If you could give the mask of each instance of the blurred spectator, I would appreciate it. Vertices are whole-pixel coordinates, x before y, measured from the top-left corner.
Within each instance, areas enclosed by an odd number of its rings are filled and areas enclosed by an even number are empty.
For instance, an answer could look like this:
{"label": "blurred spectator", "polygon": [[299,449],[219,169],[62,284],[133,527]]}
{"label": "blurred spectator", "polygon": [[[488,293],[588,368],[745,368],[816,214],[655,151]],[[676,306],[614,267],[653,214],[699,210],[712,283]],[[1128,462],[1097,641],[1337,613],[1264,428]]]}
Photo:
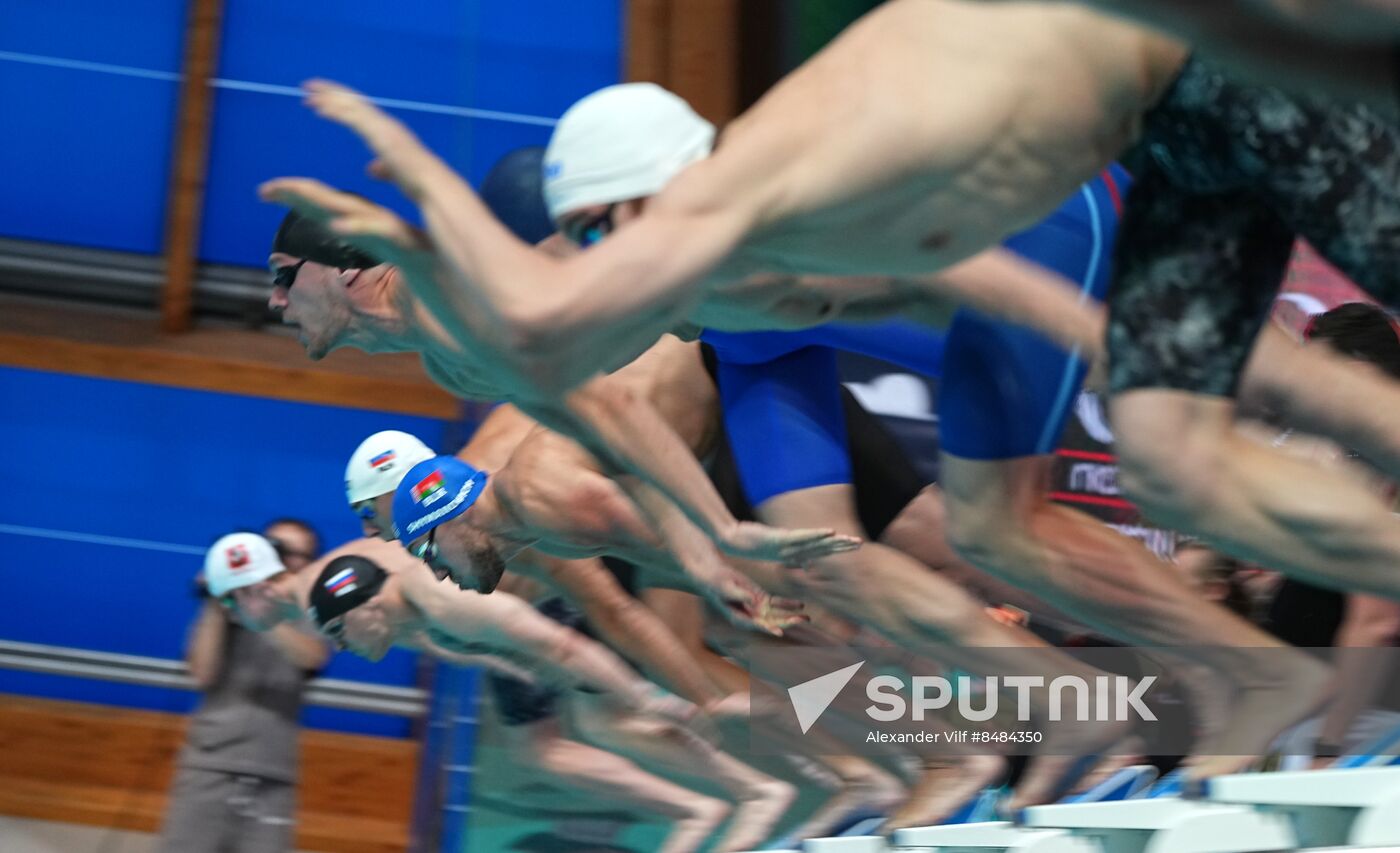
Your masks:
{"label": "blurred spectator", "polygon": [[204,571],[197,584],[204,600],[187,640],[186,657],[192,676],[205,694],[192,718],[171,791],[159,849],[164,853],[275,853],[293,849],[298,765],[298,723],[305,685],[327,662],[330,650],[321,638],[289,623],[258,634],[234,622],[224,604],[234,590],[280,574],[304,570],[320,552],[319,538],[309,524],[293,519],[278,519],[267,526],[262,537],[247,532],[221,538],[207,554]]}

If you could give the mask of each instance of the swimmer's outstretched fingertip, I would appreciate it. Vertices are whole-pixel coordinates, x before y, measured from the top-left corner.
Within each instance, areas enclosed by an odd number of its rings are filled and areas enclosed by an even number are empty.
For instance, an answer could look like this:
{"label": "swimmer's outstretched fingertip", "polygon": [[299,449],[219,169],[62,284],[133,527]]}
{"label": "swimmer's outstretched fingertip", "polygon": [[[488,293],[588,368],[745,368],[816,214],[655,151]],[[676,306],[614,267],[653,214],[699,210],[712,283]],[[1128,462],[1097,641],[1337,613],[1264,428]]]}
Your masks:
{"label": "swimmer's outstretched fingertip", "polygon": [[260,200],[273,203],[285,203],[289,198],[292,179],[288,178],[275,178],[263,182],[259,184],[256,191]]}
{"label": "swimmer's outstretched fingertip", "polygon": [[864,540],[859,537],[845,535],[833,538],[836,546],[836,552],[844,552],[856,550],[864,544]]}

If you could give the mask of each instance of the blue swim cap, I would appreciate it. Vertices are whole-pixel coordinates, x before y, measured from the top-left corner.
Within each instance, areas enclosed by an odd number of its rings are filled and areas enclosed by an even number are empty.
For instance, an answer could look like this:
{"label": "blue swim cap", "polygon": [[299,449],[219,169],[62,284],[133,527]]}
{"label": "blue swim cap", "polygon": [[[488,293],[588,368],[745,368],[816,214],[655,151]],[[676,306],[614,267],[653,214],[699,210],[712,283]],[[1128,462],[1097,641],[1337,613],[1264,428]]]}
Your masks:
{"label": "blue swim cap", "polygon": [[506,155],[496,163],[483,180],[478,195],[496,217],[522,241],[533,244],[542,241],[556,231],[544,199],[544,147],[535,146],[516,150]]}
{"label": "blue swim cap", "polygon": [[439,456],[419,463],[411,468],[397,487],[393,501],[393,515],[396,532],[404,546],[429,532],[437,526],[462,514],[476,502],[488,479],[487,474],[451,456]]}

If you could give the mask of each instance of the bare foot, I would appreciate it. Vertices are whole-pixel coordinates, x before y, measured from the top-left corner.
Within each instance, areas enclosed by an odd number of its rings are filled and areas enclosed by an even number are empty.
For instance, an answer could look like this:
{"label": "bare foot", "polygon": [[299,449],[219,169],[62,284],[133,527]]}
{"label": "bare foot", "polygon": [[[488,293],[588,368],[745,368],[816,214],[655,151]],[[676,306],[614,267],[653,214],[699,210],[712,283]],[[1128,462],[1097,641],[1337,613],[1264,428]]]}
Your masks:
{"label": "bare foot", "polygon": [[1331,700],[1333,672],[1330,667],[1304,654],[1299,654],[1275,672],[1260,672],[1261,666],[1238,682],[1235,695],[1229,707],[1230,715],[1214,741],[1204,744],[1186,761],[1185,790],[1189,795],[1201,792],[1204,781],[1215,776],[1241,772],[1257,762],[1275,739],[1287,729],[1314,715]]}
{"label": "bare foot", "polygon": [[1088,791],[1107,780],[1119,771],[1131,766],[1147,763],[1143,752],[1145,745],[1139,737],[1133,736],[1124,744],[1115,747],[1110,755],[1106,755],[1069,793],[1080,794]]}
{"label": "bare foot", "polygon": [[690,810],[690,814],[679,818],[672,824],[670,831],[659,849],[660,853],[691,853],[702,848],[706,841],[729,814],[729,806],[721,801],[707,797],[700,797]]}
{"label": "bare foot", "polygon": [[1109,751],[1128,736],[1132,722],[1076,721],[1060,721],[1046,724],[1041,754],[1033,759],[1005,808],[1013,814],[1027,807],[1054,802],[1065,796],[1097,767]]}
{"label": "bare foot", "polygon": [[753,785],[750,792],[739,803],[728,831],[715,848],[720,853],[751,850],[762,844],[773,832],[775,827],[796,798],[797,793],[794,787],[778,780],[770,780]]}
{"label": "bare foot", "polygon": [[1006,774],[1007,766],[1005,759],[999,756],[973,755],[926,761],[922,776],[902,807],[891,816],[884,829],[888,831],[907,827],[936,825],[948,819],[984,789],[1000,782]]}
{"label": "bare foot", "polygon": [[793,838],[802,840],[829,835],[837,827],[863,815],[887,814],[907,798],[905,789],[893,776],[873,765],[866,765],[866,771],[862,775],[842,780],[840,789],[805,822],[790,833]]}

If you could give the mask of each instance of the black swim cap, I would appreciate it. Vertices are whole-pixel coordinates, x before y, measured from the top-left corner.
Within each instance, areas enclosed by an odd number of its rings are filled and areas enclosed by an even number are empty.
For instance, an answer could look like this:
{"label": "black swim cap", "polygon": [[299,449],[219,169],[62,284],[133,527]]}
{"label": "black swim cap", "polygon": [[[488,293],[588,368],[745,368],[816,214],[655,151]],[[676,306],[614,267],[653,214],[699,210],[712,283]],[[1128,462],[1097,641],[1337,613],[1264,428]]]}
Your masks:
{"label": "black swim cap", "polygon": [[276,233],[271,251],[342,269],[364,269],[376,266],[380,263],[369,255],[355,248],[328,230],[324,224],[292,210],[288,212]]}
{"label": "black swim cap", "polygon": [[494,165],[481,184],[479,194],[483,202],[501,222],[521,240],[533,244],[542,241],[556,231],[545,203],[543,178],[545,147],[535,146],[516,150],[504,156]]}
{"label": "black swim cap", "polygon": [[347,554],[330,561],[322,571],[313,586],[310,595],[308,614],[317,628],[324,628],[327,623],[372,599],[382,587],[388,575],[378,564],[366,558]]}

